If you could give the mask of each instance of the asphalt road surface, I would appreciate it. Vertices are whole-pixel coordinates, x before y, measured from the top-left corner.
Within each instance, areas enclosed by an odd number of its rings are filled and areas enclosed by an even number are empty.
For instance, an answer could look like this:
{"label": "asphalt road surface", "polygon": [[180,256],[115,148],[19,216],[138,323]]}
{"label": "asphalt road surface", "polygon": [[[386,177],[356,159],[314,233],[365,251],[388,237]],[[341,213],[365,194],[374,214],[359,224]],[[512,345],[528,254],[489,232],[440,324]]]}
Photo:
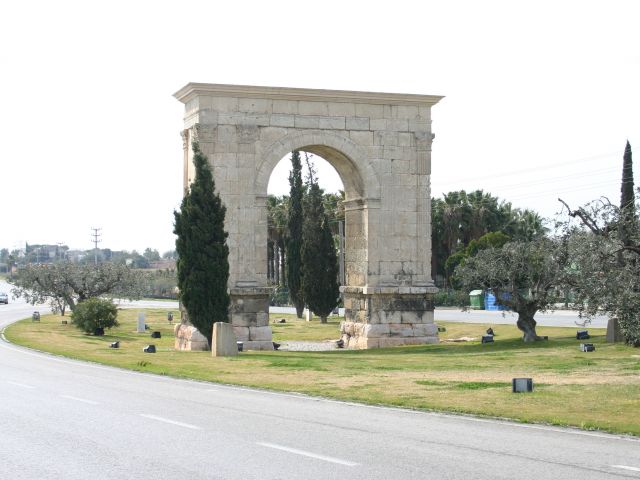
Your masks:
{"label": "asphalt road surface", "polygon": [[[74,361],[32,351],[0,341],[0,478],[15,479],[332,479],[583,479],[640,478],[640,439],[583,431],[361,405],[149,375]],[[34,307],[17,303],[0,306],[0,330],[11,321],[29,316]],[[141,360],[153,362],[153,356],[140,353]]]}

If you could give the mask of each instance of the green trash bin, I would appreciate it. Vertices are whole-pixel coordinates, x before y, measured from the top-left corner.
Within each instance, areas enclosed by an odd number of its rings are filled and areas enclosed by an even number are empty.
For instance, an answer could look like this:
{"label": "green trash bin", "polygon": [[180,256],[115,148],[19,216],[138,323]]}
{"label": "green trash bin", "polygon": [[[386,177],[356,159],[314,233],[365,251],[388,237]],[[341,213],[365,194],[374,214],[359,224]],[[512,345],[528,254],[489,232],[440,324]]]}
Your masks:
{"label": "green trash bin", "polygon": [[484,296],[482,290],[474,290],[469,293],[470,309],[477,310],[484,310]]}

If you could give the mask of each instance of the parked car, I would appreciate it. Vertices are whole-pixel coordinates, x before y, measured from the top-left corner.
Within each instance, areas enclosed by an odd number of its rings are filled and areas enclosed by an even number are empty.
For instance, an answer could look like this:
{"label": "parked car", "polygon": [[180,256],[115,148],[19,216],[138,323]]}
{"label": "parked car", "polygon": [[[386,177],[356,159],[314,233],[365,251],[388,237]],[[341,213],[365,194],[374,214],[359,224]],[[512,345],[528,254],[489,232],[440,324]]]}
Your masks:
{"label": "parked car", "polygon": [[6,293],[2,292],[0,292],[0,303],[8,304],[8,296]]}

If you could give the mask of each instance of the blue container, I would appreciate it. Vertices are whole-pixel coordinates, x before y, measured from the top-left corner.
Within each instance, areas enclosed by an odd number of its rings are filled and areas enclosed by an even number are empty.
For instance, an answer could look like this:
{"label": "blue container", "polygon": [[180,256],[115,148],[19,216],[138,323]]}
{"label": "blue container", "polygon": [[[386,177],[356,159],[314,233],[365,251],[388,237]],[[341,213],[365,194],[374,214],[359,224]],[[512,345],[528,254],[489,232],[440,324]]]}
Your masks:
{"label": "blue container", "polygon": [[[496,302],[496,298],[494,294],[487,292],[485,294],[485,300],[484,302],[485,310],[492,311],[510,311],[512,308],[505,306],[501,305]],[[510,299],[510,295],[506,294],[505,297]]]}

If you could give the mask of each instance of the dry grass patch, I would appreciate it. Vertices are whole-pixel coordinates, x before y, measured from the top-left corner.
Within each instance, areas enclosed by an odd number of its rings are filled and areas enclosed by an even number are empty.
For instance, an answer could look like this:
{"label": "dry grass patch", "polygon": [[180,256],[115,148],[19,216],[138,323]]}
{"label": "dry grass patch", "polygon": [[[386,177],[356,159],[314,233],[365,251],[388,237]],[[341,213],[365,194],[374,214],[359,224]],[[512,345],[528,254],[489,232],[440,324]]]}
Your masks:
{"label": "dry grass patch", "polygon": [[[539,328],[539,335],[549,335],[550,341],[524,345],[514,325],[494,325],[496,343],[481,345],[480,341],[360,351],[293,352],[245,352],[234,358],[212,358],[209,352],[177,352],[173,350],[173,326],[168,324],[165,310],[147,310],[147,322],[152,329],[143,334],[135,333],[137,310],[121,310],[119,314],[120,326],[101,337],[87,336],[70,325],[60,325],[61,317],[45,316],[39,324],[24,320],[8,328],[6,334],[10,341],[59,354],[146,372],[285,391],[292,391],[351,401],[505,417],[530,422],[542,422],[640,435],[640,361],[638,350],[622,345],[606,344],[603,330],[589,328],[597,351],[586,354],[579,351],[574,328]],[[285,317],[286,323],[272,323],[275,342],[336,340],[339,335],[339,319],[331,318],[328,324],[301,321],[290,315],[272,315],[272,321]],[[441,323],[448,328],[440,338],[480,337],[489,325],[453,323]],[[534,378],[534,392],[530,394],[511,394],[511,378],[520,376]],[[153,342],[159,351],[155,354],[143,354],[142,347]],[[121,349],[108,349],[109,342],[121,341]],[[162,339],[150,339],[152,330],[161,331]]]}

